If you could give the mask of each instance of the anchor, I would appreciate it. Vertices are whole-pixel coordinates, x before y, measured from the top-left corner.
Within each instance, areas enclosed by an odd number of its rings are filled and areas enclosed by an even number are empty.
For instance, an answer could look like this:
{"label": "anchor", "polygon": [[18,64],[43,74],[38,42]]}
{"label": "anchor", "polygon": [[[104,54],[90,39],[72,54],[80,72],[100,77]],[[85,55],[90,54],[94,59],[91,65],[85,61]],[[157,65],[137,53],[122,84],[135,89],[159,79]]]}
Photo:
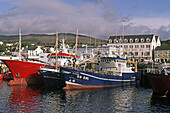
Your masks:
{"label": "anchor", "polygon": [[19,73],[14,75],[17,77],[20,77],[20,74]]}

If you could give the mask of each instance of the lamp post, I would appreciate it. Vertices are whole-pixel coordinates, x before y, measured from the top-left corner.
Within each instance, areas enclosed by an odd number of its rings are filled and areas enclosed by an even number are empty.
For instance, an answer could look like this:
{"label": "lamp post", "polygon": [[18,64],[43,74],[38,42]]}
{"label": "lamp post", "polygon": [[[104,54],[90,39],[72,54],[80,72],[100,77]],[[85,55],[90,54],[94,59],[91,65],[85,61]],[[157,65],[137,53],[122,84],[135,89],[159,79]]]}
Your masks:
{"label": "lamp post", "polygon": [[121,20],[122,24],[122,35],[124,41],[124,25],[125,19],[123,19]]}

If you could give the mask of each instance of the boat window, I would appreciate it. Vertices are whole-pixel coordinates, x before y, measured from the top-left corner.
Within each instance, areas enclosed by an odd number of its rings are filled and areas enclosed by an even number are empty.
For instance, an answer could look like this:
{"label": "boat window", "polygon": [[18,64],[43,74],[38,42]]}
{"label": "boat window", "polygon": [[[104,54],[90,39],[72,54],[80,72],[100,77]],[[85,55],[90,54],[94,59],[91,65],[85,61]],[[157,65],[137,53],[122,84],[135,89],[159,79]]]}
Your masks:
{"label": "boat window", "polygon": [[44,56],[40,56],[40,58],[44,58]]}

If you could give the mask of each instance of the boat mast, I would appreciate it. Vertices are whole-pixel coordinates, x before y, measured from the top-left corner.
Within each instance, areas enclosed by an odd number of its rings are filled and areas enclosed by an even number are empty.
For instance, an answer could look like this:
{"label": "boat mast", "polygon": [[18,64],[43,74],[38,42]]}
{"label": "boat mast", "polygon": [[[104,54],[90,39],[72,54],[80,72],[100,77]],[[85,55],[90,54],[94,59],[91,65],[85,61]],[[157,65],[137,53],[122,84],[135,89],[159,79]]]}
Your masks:
{"label": "boat mast", "polygon": [[21,61],[21,28],[19,28],[19,61]]}
{"label": "boat mast", "polygon": [[57,53],[58,49],[58,32],[57,30],[56,37],[56,46],[55,44],[56,48],[55,46],[56,50],[56,56],[55,54],[56,60],[56,64],[55,65],[56,69],[58,69],[57,65],[58,67],[57,63],[58,59],[58,51]]}
{"label": "boat mast", "polygon": [[75,50],[75,58],[74,67],[76,70],[76,60],[77,52],[77,48],[78,36],[78,28],[77,30],[76,37]]}

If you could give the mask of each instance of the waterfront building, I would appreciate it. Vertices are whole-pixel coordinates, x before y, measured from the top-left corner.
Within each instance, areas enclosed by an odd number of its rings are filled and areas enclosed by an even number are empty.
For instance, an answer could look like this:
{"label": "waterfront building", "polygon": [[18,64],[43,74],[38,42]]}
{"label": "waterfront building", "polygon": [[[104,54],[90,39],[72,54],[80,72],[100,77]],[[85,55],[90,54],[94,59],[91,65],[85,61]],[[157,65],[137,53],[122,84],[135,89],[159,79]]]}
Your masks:
{"label": "waterfront building", "polygon": [[170,46],[160,46],[156,47],[154,54],[155,53],[154,55],[155,57],[155,61],[158,62],[166,62],[170,63]]}
{"label": "waterfront building", "polygon": [[144,61],[152,61],[154,58],[154,51],[153,51],[157,46],[161,46],[160,36],[156,36],[153,34],[150,35],[133,35],[117,36],[110,36],[108,40],[107,46],[114,46],[112,47],[118,46],[123,48],[124,54],[126,54],[128,59],[136,61],[140,62],[139,61],[143,62]]}
{"label": "waterfront building", "polygon": [[26,47],[24,51],[22,53],[26,58],[33,59],[38,59],[39,58],[39,54],[43,53],[43,48],[42,50],[40,46],[34,46],[32,47]]}

